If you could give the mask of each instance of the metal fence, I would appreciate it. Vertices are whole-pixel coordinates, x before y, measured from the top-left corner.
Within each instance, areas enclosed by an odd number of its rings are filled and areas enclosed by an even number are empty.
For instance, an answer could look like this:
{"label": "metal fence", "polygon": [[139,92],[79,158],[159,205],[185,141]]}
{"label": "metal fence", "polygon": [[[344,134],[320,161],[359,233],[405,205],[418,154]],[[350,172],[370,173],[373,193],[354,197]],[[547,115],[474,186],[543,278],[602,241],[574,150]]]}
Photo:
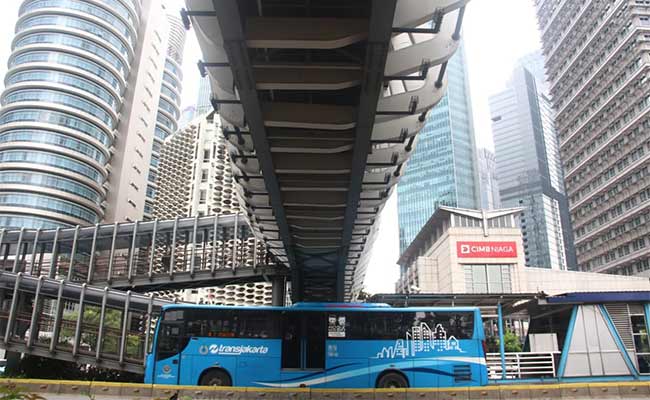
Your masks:
{"label": "metal fence", "polygon": [[[505,379],[545,378],[552,378],[556,377],[556,357],[560,354],[557,352],[504,352],[505,360]],[[500,353],[487,353],[486,358],[489,379],[499,380],[504,378],[501,357]]]}

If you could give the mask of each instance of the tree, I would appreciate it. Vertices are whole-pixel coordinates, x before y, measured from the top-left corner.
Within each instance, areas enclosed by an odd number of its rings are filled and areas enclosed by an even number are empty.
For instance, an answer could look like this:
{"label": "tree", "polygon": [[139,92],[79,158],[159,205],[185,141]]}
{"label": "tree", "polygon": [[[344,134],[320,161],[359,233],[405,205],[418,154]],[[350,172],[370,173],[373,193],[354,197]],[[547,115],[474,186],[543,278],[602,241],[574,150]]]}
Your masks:
{"label": "tree", "polygon": [[[120,310],[106,308],[104,318],[104,329],[101,353],[107,353],[118,354],[121,342],[122,314]],[[101,313],[101,309],[96,306],[91,306],[87,305],[84,308],[80,344],[82,349],[95,352],[98,344],[98,335]],[[76,324],[79,314],[78,310],[64,314],[64,323],[59,338],[59,342],[66,342],[72,345],[74,340]],[[126,350],[127,355],[141,358],[144,354],[143,344],[141,340],[141,335],[137,334],[127,333]]]}

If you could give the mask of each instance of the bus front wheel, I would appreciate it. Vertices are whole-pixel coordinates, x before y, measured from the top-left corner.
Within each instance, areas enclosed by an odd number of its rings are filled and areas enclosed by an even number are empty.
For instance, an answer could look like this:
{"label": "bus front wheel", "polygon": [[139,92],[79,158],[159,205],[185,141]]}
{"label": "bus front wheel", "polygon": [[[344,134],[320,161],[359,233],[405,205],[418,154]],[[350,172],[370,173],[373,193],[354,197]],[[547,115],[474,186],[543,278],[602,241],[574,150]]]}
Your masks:
{"label": "bus front wheel", "polygon": [[408,388],[408,381],[404,375],[400,373],[396,372],[387,372],[380,377],[377,382],[376,387],[379,388]]}
{"label": "bus front wheel", "polygon": [[204,386],[232,386],[232,382],[229,374],[225,371],[218,369],[209,370],[202,375],[199,381],[199,385]]}

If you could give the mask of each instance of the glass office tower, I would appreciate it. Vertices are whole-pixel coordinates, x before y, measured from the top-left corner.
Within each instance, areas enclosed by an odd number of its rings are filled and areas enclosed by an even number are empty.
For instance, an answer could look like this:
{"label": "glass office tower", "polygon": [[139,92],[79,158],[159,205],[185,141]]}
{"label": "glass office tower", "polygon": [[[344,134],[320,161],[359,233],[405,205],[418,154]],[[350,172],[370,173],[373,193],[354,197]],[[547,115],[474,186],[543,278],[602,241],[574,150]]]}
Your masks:
{"label": "glass office tower", "polygon": [[141,218],[144,207],[144,197],[155,115],[162,71],[162,57],[156,56],[167,42],[167,27],[161,25],[162,9],[159,0],[104,0],[90,1],[68,0],[25,0],[21,6],[7,71],[0,113],[0,227],[50,228],[58,226],[83,225],[120,220]]}
{"label": "glass office tower", "polygon": [[429,111],[426,124],[418,136],[416,148],[407,165],[404,175],[398,185],[398,217],[400,244],[400,252],[407,248],[410,243],[430,217],[440,205],[478,209],[480,204],[476,160],[476,149],[464,51],[462,45],[448,63],[448,92],[438,105]]}

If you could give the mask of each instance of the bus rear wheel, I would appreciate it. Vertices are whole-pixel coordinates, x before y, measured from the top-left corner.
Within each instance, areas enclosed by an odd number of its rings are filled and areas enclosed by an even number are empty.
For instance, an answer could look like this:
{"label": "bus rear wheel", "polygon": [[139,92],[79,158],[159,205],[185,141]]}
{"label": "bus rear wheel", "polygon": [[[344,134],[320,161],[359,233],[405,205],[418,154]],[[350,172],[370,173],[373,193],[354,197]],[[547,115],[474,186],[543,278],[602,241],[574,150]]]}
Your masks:
{"label": "bus rear wheel", "polygon": [[203,374],[199,381],[199,385],[204,386],[232,386],[231,378],[230,378],[229,374],[222,370],[215,369],[207,371]]}
{"label": "bus rear wheel", "polygon": [[379,388],[408,388],[408,382],[406,378],[402,374],[395,372],[387,372],[378,379],[376,387]]}

